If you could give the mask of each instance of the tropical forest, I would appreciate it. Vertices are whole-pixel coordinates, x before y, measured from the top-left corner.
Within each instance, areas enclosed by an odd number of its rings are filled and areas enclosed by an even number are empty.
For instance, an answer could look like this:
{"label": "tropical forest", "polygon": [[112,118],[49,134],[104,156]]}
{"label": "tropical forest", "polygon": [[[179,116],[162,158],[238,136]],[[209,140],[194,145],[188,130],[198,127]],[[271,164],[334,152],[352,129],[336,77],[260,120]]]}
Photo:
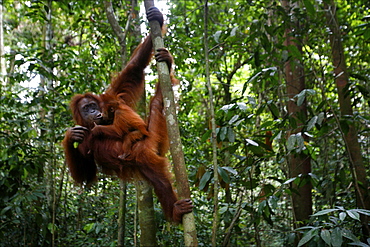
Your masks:
{"label": "tropical forest", "polygon": [[229,247],[370,246],[370,2],[366,0],[101,0],[81,1],[50,0],[0,0],[0,247],[37,246],[222,246]]}

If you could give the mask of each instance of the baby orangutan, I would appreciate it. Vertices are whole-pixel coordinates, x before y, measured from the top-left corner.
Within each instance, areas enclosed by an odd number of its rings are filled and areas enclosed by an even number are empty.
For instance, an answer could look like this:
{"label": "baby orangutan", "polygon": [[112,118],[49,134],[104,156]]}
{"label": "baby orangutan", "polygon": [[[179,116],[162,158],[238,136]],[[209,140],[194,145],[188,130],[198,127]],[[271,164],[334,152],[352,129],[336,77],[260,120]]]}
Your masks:
{"label": "baby orangutan", "polygon": [[[105,139],[122,140],[122,153],[117,157],[123,160],[130,155],[132,146],[138,141],[144,138],[149,135],[146,124],[140,116],[130,107],[121,100],[119,101],[112,96],[107,94],[103,94],[100,96],[102,101],[101,103],[102,115],[103,121],[111,125],[96,125],[92,130],[92,134],[95,139],[101,137]],[[114,122],[110,123],[107,121],[112,121]]]}

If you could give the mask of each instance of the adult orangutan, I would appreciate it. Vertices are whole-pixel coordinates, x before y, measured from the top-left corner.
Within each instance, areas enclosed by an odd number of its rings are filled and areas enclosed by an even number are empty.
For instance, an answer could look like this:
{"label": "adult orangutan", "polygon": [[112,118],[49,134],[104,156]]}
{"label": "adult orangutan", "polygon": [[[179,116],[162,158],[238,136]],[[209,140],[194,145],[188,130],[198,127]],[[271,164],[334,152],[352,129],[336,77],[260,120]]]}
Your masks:
{"label": "adult orangutan", "polygon": [[[190,199],[178,200],[170,181],[170,174],[167,160],[164,156],[168,150],[169,144],[165,118],[163,114],[163,101],[160,86],[157,85],[156,91],[150,103],[150,110],[149,117],[146,123],[138,116],[134,109],[136,103],[144,91],[144,69],[149,63],[152,56],[152,42],[150,35],[136,49],[127,65],[111,83],[105,93],[99,96],[90,93],[74,96],[71,102],[71,107],[74,120],[78,126],[69,129],[63,141],[67,164],[74,180],[79,184],[96,182],[97,164],[101,167],[103,173],[111,175],[115,174],[121,179],[128,181],[142,176],[152,184],[161,204],[167,219],[176,222],[180,222],[183,214],[191,212],[193,207]],[[172,57],[166,49],[160,49],[156,55],[156,61],[165,61],[171,69]],[[163,17],[157,8],[151,8],[147,14],[148,21],[156,20],[163,26]],[[80,143],[76,148],[75,142]],[[172,81],[177,80],[172,77]]]}

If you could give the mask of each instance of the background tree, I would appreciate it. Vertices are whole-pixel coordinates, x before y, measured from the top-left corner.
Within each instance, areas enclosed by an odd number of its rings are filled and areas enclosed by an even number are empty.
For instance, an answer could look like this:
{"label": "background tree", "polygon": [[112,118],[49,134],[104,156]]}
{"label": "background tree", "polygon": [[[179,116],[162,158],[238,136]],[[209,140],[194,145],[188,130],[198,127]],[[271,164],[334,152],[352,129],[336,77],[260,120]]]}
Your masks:
{"label": "background tree", "polygon": [[283,69],[286,82],[287,100],[287,111],[290,127],[288,131],[287,150],[289,154],[287,163],[288,167],[288,173],[291,178],[297,178],[297,182],[293,183],[292,203],[295,226],[304,225],[308,221],[309,217],[312,213],[312,187],[310,179],[311,167],[311,158],[305,147],[305,141],[309,140],[304,130],[304,126],[307,120],[307,109],[305,97],[308,91],[305,84],[305,77],[304,66],[302,62],[302,52],[303,40],[299,37],[302,37],[302,24],[297,16],[290,14],[294,12],[299,12],[298,4],[291,1],[282,1],[282,5],[286,12],[286,16],[291,16],[293,19],[287,22],[284,35],[285,37],[284,45],[288,56]]}
{"label": "background tree", "polygon": [[[346,150],[348,153],[349,157],[348,157],[356,191],[356,206],[359,208],[370,209],[370,199],[368,181],[366,168],[364,165],[361,151],[361,147],[358,141],[358,132],[352,118],[354,116],[352,107],[350,94],[348,90],[349,84],[349,78],[347,70],[346,60],[342,41],[342,36],[336,14],[337,8],[334,2],[330,1],[324,5],[327,20],[327,24],[331,31],[330,37],[331,53],[334,70],[334,76],[338,94],[341,118],[347,118],[342,120],[338,120],[344,123],[340,126]],[[368,217],[361,215],[364,234],[366,237],[370,236],[369,223]]]}

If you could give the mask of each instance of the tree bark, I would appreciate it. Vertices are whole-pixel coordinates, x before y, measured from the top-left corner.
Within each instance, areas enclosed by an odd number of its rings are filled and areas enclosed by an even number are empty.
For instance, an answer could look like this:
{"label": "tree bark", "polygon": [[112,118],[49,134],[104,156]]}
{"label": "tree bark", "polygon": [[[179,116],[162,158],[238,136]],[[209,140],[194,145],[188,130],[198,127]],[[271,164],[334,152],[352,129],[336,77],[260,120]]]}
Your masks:
{"label": "tree bark", "polygon": [[125,221],[126,223],[126,214],[127,210],[126,206],[127,198],[126,182],[125,182],[121,180],[120,183],[120,197],[118,221],[118,240],[117,245],[120,247],[121,247],[125,246],[124,242],[125,236],[125,232],[126,226]]}
{"label": "tree bark", "polygon": [[[159,81],[161,85],[164,103],[165,112],[169,138],[171,141],[170,149],[177,183],[178,194],[180,198],[190,198],[190,187],[188,181],[185,163],[177,117],[173,91],[169,70],[165,62],[158,62],[157,66],[159,77]],[[184,229],[184,234],[185,246],[198,246],[194,216],[192,212],[184,215],[182,220]],[[161,31],[161,27],[157,21],[153,21],[149,23],[151,32],[154,50],[164,47]],[[146,10],[154,6],[153,0],[145,0],[144,2]]]}
{"label": "tree bark", "polygon": [[[343,136],[347,152],[348,152],[356,191],[356,207],[370,210],[370,197],[366,175],[366,169],[364,165],[360,144],[358,140],[358,132],[355,125],[355,121],[353,119],[353,112],[350,95],[348,90],[349,76],[348,78],[347,68],[342,41],[341,33],[336,14],[336,7],[334,1],[330,0],[330,4],[325,4],[327,24],[330,30],[330,39],[332,59],[334,68],[334,76],[338,94],[341,116],[346,118],[350,117],[352,121],[347,121],[348,127],[348,132],[341,131]],[[369,237],[370,233],[368,224],[369,222],[369,218],[361,214],[361,220],[363,228],[363,233],[365,237]]]}
{"label": "tree bark", "polygon": [[[298,192],[292,194],[293,214],[296,228],[308,221],[309,217],[312,213],[312,186],[308,175],[311,171],[311,167],[310,156],[301,151],[295,152],[293,149],[288,158],[289,175],[291,178],[300,177],[300,181],[307,179],[303,186],[293,183],[292,188]],[[306,141],[308,137],[301,133],[304,124],[297,116],[301,116],[300,119],[307,117],[306,100],[299,106],[294,98],[294,97],[305,89],[304,67],[299,58],[293,57],[293,53],[289,53],[291,58],[285,63],[284,71],[286,82],[286,87],[288,98],[288,102],[287,107],[289,116],[293,118],[297,121],[297,126],[292,126],[292,129],[289,131],[288,136],[300,133]],[[292,22],[287,24],[288,25],[285,31],[285,40],[284,44],[289,52],[289,47],[295,46],[302,55],[302,46],[296,41],[298,38],[294,36],[294,30],[299,30],[299,24],[297,20],[293,20]],[[293,5],[289,0],[283,0],[282,4],[288,13],[288,17]]]}
{"label": "tree bark", "polygon": [[120,46],[120,54],[121,56],[122,68],[124,68],[126,64],[127,60],[127,54],[126,39],[129,28],[129,26],[131,19],[131,15],[128,15],[127,21],[126,24],[125,29],[122,29],[117,20],[115,16],[113,8],[112,3],[111,1],[104,1],[105,13],[106,11],[107,19],[111,26],[113,31],[117,38]]}
{"label": "tree bark", "polygon": [[143,180],[138,180],[135,182],[135,186],[137,193],[138,211],[140,228],[141,232],[140,237],[140,246],[157,246],[156,237],[156,229],[157,229],[155,221],[154,213],[154,209],[152,189],[151,185],[147,181]]}

